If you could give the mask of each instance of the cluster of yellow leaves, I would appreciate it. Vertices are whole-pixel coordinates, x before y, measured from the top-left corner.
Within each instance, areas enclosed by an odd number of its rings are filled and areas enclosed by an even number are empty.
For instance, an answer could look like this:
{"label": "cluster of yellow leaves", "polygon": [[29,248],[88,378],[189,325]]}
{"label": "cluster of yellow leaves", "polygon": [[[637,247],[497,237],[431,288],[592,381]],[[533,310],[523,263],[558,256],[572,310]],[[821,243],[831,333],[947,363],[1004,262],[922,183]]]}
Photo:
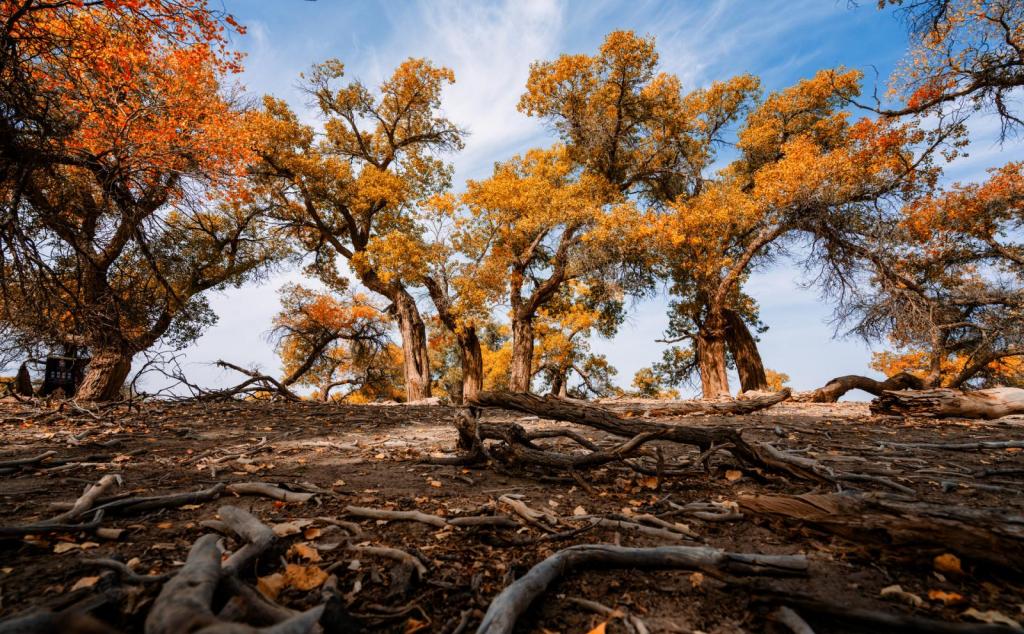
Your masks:
{"label": "cluster of yellow leaves", "polygon": [[[911,349],[901,352],[884,351],[873,353],[870,367],[888,377],[903,371],[923,379],[929,375],[931,355],[926,349]],[[1024,357],[1015,356],[998,359],[987,364],[986,371],[993,376],[995,382],[1008,385],[1020,385],[1024,380]],[[966,354],[952,354],[940,360],[939,385],[959,375],[971,360]]]}

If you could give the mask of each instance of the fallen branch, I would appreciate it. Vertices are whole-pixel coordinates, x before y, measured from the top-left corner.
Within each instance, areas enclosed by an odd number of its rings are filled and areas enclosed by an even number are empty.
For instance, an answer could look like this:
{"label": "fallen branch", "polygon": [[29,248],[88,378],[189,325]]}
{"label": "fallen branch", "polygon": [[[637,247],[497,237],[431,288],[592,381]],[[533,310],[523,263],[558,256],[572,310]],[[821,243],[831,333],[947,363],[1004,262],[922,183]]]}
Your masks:
{"label": "fallen branch", "polygon": [[922,380],[914,375],[904,372],[900,372],[882,381],[878,381],[864,376],[852,375],[843,376],[832,379],[822,387],[812,391],[793,394],[792,401],[799,402],[834,403],[848,392],[857,389],[867,392],[875,396],[879,396],[886,391],[909,390],[907,389],[919,390],[924,387]]}
{"label": "fallen branch", "polygon": [[267,483],[257,482],[247,482],[245,483],[234,483],[228,484],[226,488],[227,492],[239,495],[260,495],[284,502],[297,503],[304,503],[309,501],[316,494],[310,493],[290,491]]}
{"label": "fallen branch", "polygon": [[274,531],[250,513],[237,507],[225,505],[218,510],[218,515],[236,535],[245,539],[246,543],[223,562],[223,568],[227,573],[231,573],[249,568],[261,554],[271,546],[275,539]]}
{"label": "fallen branch", "polygon": [[581,569],[598,568],[680,569],[711,570],[733,574],[792,576],[806,574],[808,562],[803,555],[769,555],[732,553],[708,547],[671,546],[654,548],[628,548],[596,544],[572,546],[557,552],[535,566],[525,575],[506,588],[492,601],[476,634],[511,634],[518,619],[558,578]]}
{"label": "fallen branch", "polygon": [[363,507],[347,506],[345,509],[345,513],[352,516],[381,520],[392,521],[414,521],[441,528],[448,526],[447,520],[439,516],[427,514],[417,511],[395,511]]}
{"label": "fallen branch", "polygon": [[659,401],[641,403],[632,403],[619,401],[601,402],[601,407],[611,412],[621,415],[653,417],[667,417],[701,415],[744,415],[768,408],[790,398],[792,393],[788,387],[779,392],[747,398],[716,401],[714,400]]}

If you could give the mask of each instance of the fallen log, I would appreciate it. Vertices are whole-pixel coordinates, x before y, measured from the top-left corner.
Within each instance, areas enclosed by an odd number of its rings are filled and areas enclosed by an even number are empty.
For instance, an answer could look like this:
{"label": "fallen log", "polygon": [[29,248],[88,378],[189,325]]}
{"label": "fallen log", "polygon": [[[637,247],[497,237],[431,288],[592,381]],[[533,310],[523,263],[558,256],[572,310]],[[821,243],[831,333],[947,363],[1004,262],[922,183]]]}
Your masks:
{"label": "fallen log", "polygon": [[640,403],[634,403],[619,401],[605,401],[599,402],[600,407],[620,415],[655,417],[667,417],[701,415],[744,415],[768,408],[789,399],[793,393],[788,387],[778,392],[745,398],[716,401],[717,400],[693,400],[673,401],[669,400]]}
{"label": "fallen log", "polygon": [[875,396],[879,396],[886,391],[913,390],[920,390],[924,388],[923,380],[907,372],[901,372],[881,381],[858,375],[848,375],[834,378],[826,383],[823,387],[807,392],[799,392],[792,395],[791,400],[797,402],[834,403],[848,392],[857,389],[867,392]]}
{"label": "fallen log", "polygon": [[798,496],[768,495],[739,497],[738,503],[743,513],[800,522],[858,543],[876,544],[883,547],[914,546],[904,552],[927,557],[952,551],[963,559],[994,568],[1024,575],[1024,516],[1008,512],[995,512],[944,505],[901,501],[877,494],[850,495],[842,494],[806,494]]}
{"label": "fallen log", "polygon": [[535,566],[525,575],[504,589],[491,603],[476,634],[511,634],[519,617],[559,578],[580,569],[599,568],[675,569],[707,570],[738,575],[798,576],[806,574],[809,561],[802,555],[768,555],[732,553],[709,547],[670,546],[653,548],[630,548],[599,544],[572,546],[557,552]]}
{"label": "fallen log", "polygon": [[885,391],[872,401],[870,408],[873,414],[932,417],[936,418],[951,417],[994,419],[1015,414],[1024,414],[1024,389],[1002,387],[966,392],[945,388],[910,391]]}

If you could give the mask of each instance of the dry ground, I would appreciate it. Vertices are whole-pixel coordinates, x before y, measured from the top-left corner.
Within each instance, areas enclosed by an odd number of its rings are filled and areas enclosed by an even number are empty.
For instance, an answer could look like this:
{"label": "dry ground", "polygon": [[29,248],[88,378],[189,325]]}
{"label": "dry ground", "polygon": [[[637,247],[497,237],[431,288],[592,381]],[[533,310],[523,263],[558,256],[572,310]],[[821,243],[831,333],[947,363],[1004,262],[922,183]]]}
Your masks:
{"label": "dry ground", "polygon": [[[553,541],[540,528],[442,528],[414,522],[386,522],[346,516],[346,505],[420,511],[447,517],[510,512],[498,499],[508,493],[559,518],[559,531],[587,525],[570,519],[575,515],[652,514],[686,524],[698,537],[680,544],[704,543],[731,551],[807,555],[812,563],[807,578],[745,581],[681,571],[589,571],[568,576],[534,605],[519,632],[585,632],[607,619],[574,603],[574,598],[591,600],[639,617],[651,632],[736,632],[789,631],[767,617],[780,603],[778,593],[837,605],[971,623],[964,611],[994,612],[1019,621],[1024,610],[1024,585],[1018,575],[964,559],[961,573],[935,570],[934,558],[943,549],[881,546],[871,540],[843,539],[806,525],[746,514],[728,521],[707,521],[673,511],[690,502],[717,502],[727,512],[740,496],[827,491],[821,485],[739,470],[727,453],[714,454],[709,472],[663,479],[637,477],[619,465],[584,473],[583,481],[484,467],[431,466],[419,460],[453,449],[455,409],[438,406],[334,406],[309,403],[230,402],[222,403],[153,403],[128,411],[123,407],[97,412],[76,411],[68,404],[0,406],[0,462],[55,451],[45,462],[0,472],[0,527],[22,525],[51,517],[104,473],[122,476],[121,494],[154,495],[203,489],[219,482],[260,481],[318,493],[309,503],[283,503],[262,497],[225,496],[212,501],[145,513],[103,517],[102,526],[126,529],[116,540],[83,531],[0,537],[0,619],[41,605],[60,608],[114,583],[128,587],[117,602],[100,603],[94,614],[119,631],[139,631],[160,584],[121,582],[83,560],[100,556],[130,562],[139,574],[174,572],[222,503],[238,504],[271,525],[308,518],[305,533],[287,536],[248,575],[249,581],[281,571],[284,561],[331,570],[344,596],[346,631],[473,631],[494,595],[555,550],[577,543],[615,542],[640,546],[664,545],[664,539],[598,527]],[[681,418],[678,424],[738,426],[747,436],[845,470],[882,476],[913,490],[919,501],[1003,512],[1007,522],[1023,522],[1024,459],[1018,448],[959,450],[892,447],[888,443],[1024,440],[1024,421],[1011,419],[990,422],[872,417],[865,404],[783,404],[750,416]],[[355,543],[399,548],[421,559],[428,572],[418,581],[389,560],[346,552],[340,531],[318,518],[358,521],[364,533]],[[300,610],[320,602],[320,591],[285,587],[276,600]],[[804,613],[816,632],[854,631],[850,622]],[[918,608],[879,594],[882,589],[896,584],[924,600]],[[516,420],[531,429],[554,423],[492,410],[489,420]],[[320,560],[312,564],[291,547],[298,542],[315,548]],[[850,483],[843,488],[896,493],[878,482]],[[665,447],[668,462],[697,450]],[[611,634],[629,631],[620,617],[606,626]],[[934,591],[960,596],[947,607]],[[606,443],[602,434],[579,428],[586,437]]]}

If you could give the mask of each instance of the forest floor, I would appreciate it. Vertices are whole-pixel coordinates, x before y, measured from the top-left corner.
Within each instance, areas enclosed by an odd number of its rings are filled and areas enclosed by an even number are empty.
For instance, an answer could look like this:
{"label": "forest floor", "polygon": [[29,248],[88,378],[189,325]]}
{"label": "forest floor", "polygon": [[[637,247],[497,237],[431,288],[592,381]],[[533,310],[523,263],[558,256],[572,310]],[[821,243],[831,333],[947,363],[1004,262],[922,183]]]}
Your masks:
{"label": "forest floor", "polygon": [[[932,503],[979,519],[979,557],[947,551],[941,541],[901,540],[899,531],[833,530],[821,523],[748,512],[737,503],[755,496],[835,493],[838,487],[742,469],[727,452],[714,453],[706,471],[663,478],[637,475],[619,462],[581,473],[576,480],[490,466],[433,466],[421,460],[454,451],[456,409],[442,406],[340,406],[311,403],[234,401],[215,403],[161,402],[91,411],[64,404],[0,403],[0,619],[44,606],[57,610],[95,598],[92,614],[115,631],[139,631],[162,583],[132,578],[90,563],[93,558],[125,561],[140,576],[175,572],[225,503],[249,510],[280,536],[244,578],[289,608],[306,609],[321,602],[324,571],[336,576],[347,631],[474,631],[495,594],[553,552],[574,544],[618,543],[624,546],[705,545],[741,553],[804,554],[811,563],[806,577],[742,579],[691,570],[589,570],[568,574],[531,606],[516,631],[585,633],[607,620],[607,632],[787,632],[776,620],[776,608],[790,604],[818,633],[856,631],[856,619],[826,614],[863,611],[927,618],[965,624],[1021,621],[1024,613],[1021,540],[1024,533],[1024,441],[1024,423],[1018,416],[992,421],[911,419],[871,416],[866,403],[782,404],[751,415],[688,417],[664,422],[697,426],[721,425],[745,429],[744,436],[839,469],[885,479],[843,482],[842,489],[915,504]],[[122,478],[104,497],[160,495],[205,490],[219,483],[262,482],[315,495],[305,503],[223,492],[215,499],[139,512],[112,509],[99,522],[111,531],[2,532],[57,516],[90,485],[109,473]],[[363,518],[348,507],[418,511],[441,518],[505,514],[517,525],[471,527]],[[659,535],[635,532],[627,526],[591,526],[590,518],[639,518],[654,515],[671,525]],[[515,421],[532,430],[557,424],[501,410],[488,410],[485,421]],[[352,547],[389,546],[413,555],[426,570],[364,551]],[[512,511],[511,499],[550,516],[528,523]],[[697,456],[697,448],[665,444],[663,461]],[[577,431],[599,444],[612,442],[601,433],[581,426]],[[37,462],[3,468],[3,463],[54,452]],[[917,520],[947,525],[940,516],[911,512]],[[578,598],[617,610],[607,616]],[[570,450],[565,438],[541,442]],[[906,447],[915,443],[937,443],[946,447]]]}

